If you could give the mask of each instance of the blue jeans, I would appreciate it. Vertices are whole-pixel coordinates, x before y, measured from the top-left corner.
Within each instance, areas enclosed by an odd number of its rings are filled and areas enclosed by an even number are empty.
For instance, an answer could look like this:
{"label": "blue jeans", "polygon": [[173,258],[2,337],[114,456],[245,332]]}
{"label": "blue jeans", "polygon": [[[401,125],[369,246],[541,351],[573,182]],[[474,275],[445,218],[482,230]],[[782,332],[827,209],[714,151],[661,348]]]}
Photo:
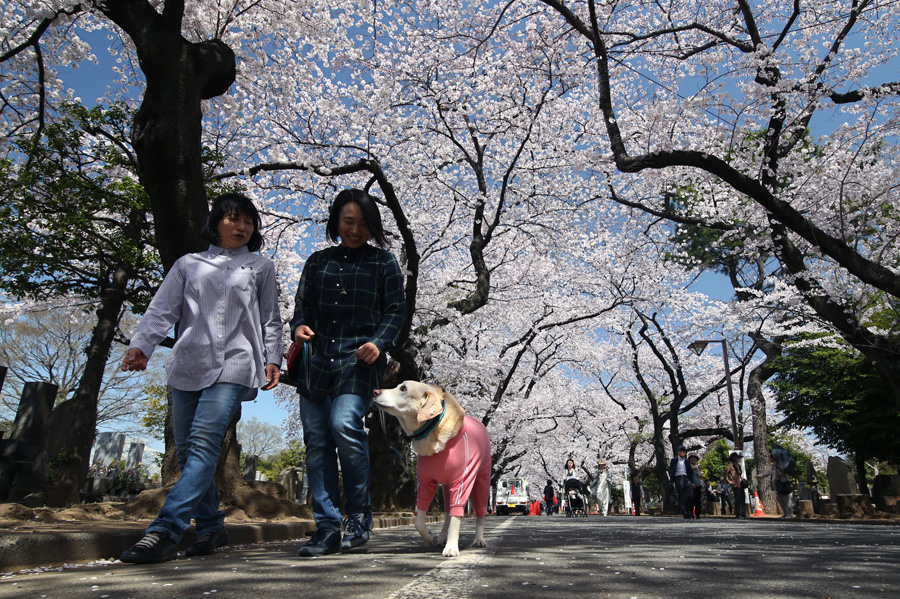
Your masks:
{"label": "blue jeans", "polygon": [[200,391],[182,391],[173,388],[173,430],[175,441],[177,462],[182,474],[169,492],[157,517],[148,528],[146,532],[164,532],[177,544],[190,526],[191,517],[195,520],[197,536],[219,530],[224,524],[224,513],[219,510],[219,497],[214,480],[223,438],[248,388],[241,385],[229,383],[218,383]]}
{"label": "blue jeans", "polygon": [[344,493],[347,499],[345,509],[347,514],[371,511],[369,448],[368,435],[363,426],[363,418],[370,408],[371,399],[349,393],[316,401],[308,399],[300,394],[300,410],[306,453],[306,464],[310,491],[312,498],[314,519],[318,527],[326,526],[340,530],[341,522],[340,504],[341,499],[337,458],[340,462]]}

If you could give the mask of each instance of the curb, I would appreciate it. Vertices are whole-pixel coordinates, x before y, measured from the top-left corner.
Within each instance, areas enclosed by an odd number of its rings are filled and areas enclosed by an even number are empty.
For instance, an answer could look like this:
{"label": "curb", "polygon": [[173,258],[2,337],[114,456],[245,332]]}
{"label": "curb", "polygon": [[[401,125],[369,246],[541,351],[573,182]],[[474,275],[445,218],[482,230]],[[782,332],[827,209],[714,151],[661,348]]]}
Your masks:
{"label": "curb", "polygon": [[[20,528],[0,531],[0,574],[11,573],[17,570],[41,567],[57,567],[69,564],[107,559],[114,560],[124,551],[142,538],[149,521],[141,522],[106,522],[62,523],[56,528]],[[301,540],[315,531],[315,524],[311,521],[292,522],[226,523],[231,545],[241,545],[281,541]],[[415,516],[410,513],[374,516],[374,528],[379,529],[411,524],[415,523]],[[183,551],[195,541],[194,531],[190,528],[179,545],[179,551]],[[428,522],[443,521],[443,517],[429,516]],[[83,530],[87,527],[96,527],[98,530]]]}

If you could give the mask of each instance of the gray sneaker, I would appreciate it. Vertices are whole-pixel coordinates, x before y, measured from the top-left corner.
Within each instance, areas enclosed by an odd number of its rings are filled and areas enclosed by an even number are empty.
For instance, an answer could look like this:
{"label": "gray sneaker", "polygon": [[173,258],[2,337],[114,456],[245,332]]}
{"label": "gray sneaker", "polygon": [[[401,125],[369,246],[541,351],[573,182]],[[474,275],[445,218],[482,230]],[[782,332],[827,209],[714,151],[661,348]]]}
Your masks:
{"label": "gray sneaker", "polygon": [[370,533],[373,528],[373,520],[372,513],[370,512],[350,514],[345,517],[345,526],[344,535],[340,544],[342,552],[362,545],[369,541]]}
{"label": "gray sneaker", "polygon": [[340,531],[327,526],[323,526],[318,528],[312,537],[299,551],[298,555],[302,557],[309,557],[326,555],[338,552],[341,547],[341,535]]}

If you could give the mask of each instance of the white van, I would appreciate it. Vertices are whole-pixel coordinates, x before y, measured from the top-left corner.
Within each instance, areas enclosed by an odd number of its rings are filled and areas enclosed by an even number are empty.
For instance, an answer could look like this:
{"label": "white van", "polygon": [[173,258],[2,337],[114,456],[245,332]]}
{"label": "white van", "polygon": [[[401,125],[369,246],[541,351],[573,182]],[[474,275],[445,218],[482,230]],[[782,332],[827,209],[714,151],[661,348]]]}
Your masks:
{"label": "white van", "polygon": [[496,489],[495,507],[497,515],[506,515],[512,512],[518,512],[524,515],[529,514],[528,480],[521,478],[499,479]]}

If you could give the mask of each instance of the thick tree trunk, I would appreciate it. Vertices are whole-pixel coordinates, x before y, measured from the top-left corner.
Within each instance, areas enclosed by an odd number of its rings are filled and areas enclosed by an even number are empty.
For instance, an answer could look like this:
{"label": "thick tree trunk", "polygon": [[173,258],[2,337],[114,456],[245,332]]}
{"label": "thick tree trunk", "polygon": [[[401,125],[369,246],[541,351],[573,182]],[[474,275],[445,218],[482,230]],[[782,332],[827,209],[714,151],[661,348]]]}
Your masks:
{"label": "thick tree trunk", "polygon": [[[164,268],[167,272],[178,258],[188,253],[201,251],[208,246],[198,234],[209,212],[202,167],[202,101],[225,93],[234,81],[236,73],[235,55],[229,47],[218,39],[191,44],[181,34],[184,0],[167,0],[161,14],[148,2],[137,0],[110,0],[100,9],[129,36],[135,45],[147,83],[145,95],[134,121],[133,142],[138,160],[140,179],[151,201],[157,244]],[[163,467],[165,481],[172,475],[174,452],[167,449]],[[240,479],[239,469],[228,461],[230,471],[226,479]]]}
{"label": "thick tree trunk", "polygon": [[[782,346],[778,343],[765,340],[758,336],[752,336],[757,345],[766,355],[766,359],[749,373],[747,391],[752,411],[753,427],[754,457],[759,473],[769,463],[768,428],[766,416],[766,405],[762,389],[765,381],[775,374],[776,370],[770,366],[771,361],[781,355]],[[776,507],[777,503],[775,492],[771,488],[772,484],[760,484],[759,489],[760,498],[763,503],[766,513],[774,515],[777,511]]]}
{"label": "thick tree trunk", "polygon": [[111,345],[113,340],[120,313],[125,302],[127,285],[132,273],[132,266],[121,262],[114,271],[111,283],[103,296],[97,313],[98,321],[86,350],[87,360],[74,397],[75,406],[71,426],[63,444],[50,444],[51,448],[62,447],[67,449],[66,459],[60,460],[57,456],[47,455],[47,463],[54,463],[53,474],[47,485],[47,504],[53,508],[80,502],[79,491],[87,475],[91,449],[93,445],[96,429],[98,399]]}

